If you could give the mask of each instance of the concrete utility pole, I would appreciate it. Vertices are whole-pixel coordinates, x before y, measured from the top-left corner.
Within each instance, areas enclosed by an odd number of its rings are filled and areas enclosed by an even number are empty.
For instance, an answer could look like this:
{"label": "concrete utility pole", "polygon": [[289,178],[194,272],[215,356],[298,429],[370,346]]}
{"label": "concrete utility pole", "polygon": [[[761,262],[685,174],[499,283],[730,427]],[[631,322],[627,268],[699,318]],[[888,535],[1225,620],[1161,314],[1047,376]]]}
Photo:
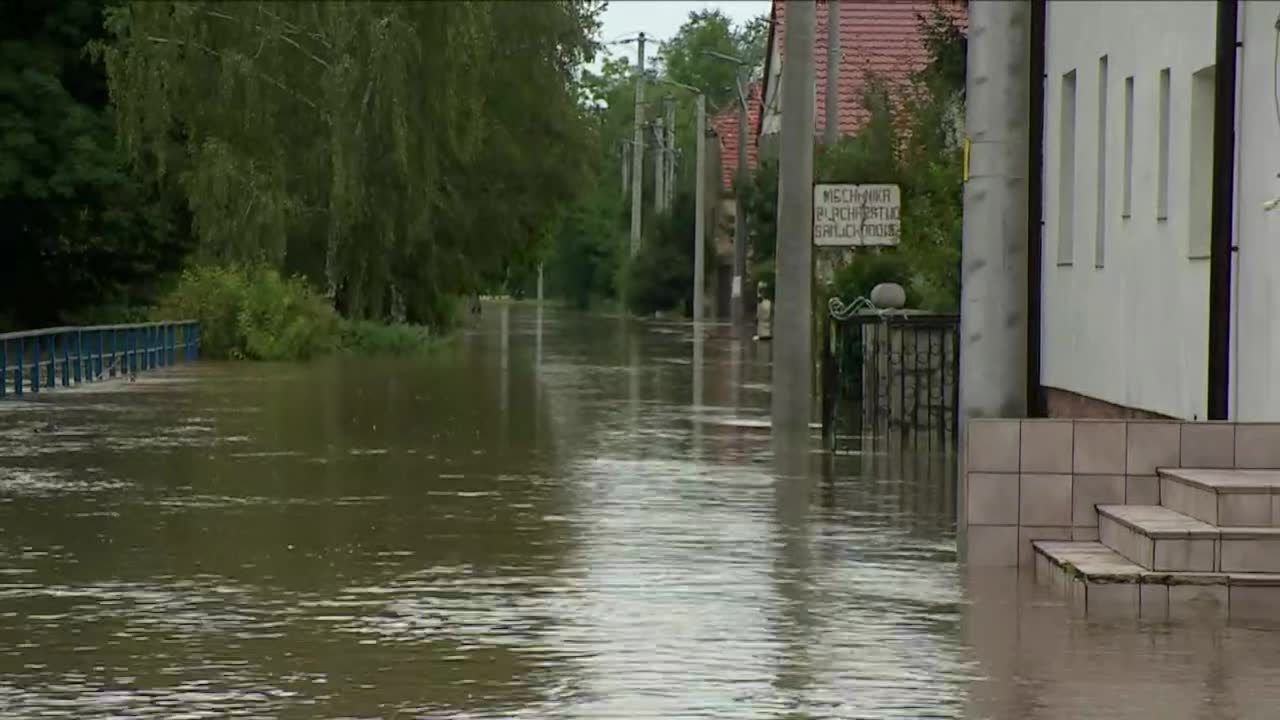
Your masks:
{"label": "concrete utility pole", "polygon": [[780,165],[776,257],[777,288],[775,308],[772,379],[772,427],[775,438],[806,437],[811,416],[813,359],[811,318],[812,266],[812,197],[815,87],[814,44],[816,29],[815,4],[810,2],[788,3],[787,31],[785,37],[781,108]]}
{"label": "concrete utility pole", "polygon": [[[705,256],[706,188],[706,98],[700,88],[663,78],[661,82],[692,92],[696,100],[695,198],[693,296],[692,316],[695,323],[701,321],[704,301]],[[670,138],[674,137],[674,106],[668,103],[666,110]],[[675,172],[671,171],[666,188],[674,199]],[[674,153],[674,142],[672,138],[667,145]],[[668,164],[669,171],[674,164],[674,154]]]}
{"label": "concrete utility pole", "polygon": [[733,276],[731,294],[731,320],[735,326],[742,326],[746,323],[744,300],[746,273],[747,245],[748,241],[747,234],[745,200],[746,185],[748,181],[747,154],[748,132],[748,94],[747,75],[749,68],[744,64],[739,63],[737,78],[739,101],[737,125],[738,132],[737,165],[735,188],[735,223]]}
{"label": "concrete utility pole", "polygon": [[631,161],[632,177],[631,186],[632,194],[630,240],[630,251],[633,256],[638,252],[641,241],[641,228],[644,143],[643,132],[645,34],[641,32],[638,36],[638,53],[635,95],[634,128]]}
{"label": "concrete utility pole", "polygon": [[654,162],[654,203],[655,211],[659,213],[665,211],[666,189],[666,170],[665,166],[666,152],[666,136],[663,117],[654,120],[653,131],[655,143]]}
{"label": "concrete utility pole", "polygon": [[[969,7],[969,39],[967,63],[966,135],[970,144],[968,176],[964,185],[959,399],[960,447],[965,447],[967,419],[985,417],[1018,418],[1027,414],[1028,230],[1029,85],[1031,5],[1001,0],[974,0]],[[960,483],[958,508],[965,508],[964,485]],[[964,512],[960,512],[960,528],[965,528]]]}
{"label": "concrete utility pole", "polygon": [[619,146],[619,151],[621,171],[621,185],[624,195],[629,189],[630,169],[629,165],[630,159],[630,146],[623,141]]}
{"label": "concrete utility pole", "polygon": [[666,160],[664,165],[667,173],[665,184],[666,196],[664,200],[664,208],[671,208],[674,202],[676,177],[675,170],[675,105],[671,98],[666,98],[664,102],[666,119],[665,120],[666,141],[665,146]]}
{"label": "concrete utility pole", "polygon": [[839,138],[839,68],[841,57],[839,0],[827,0],[827,73],[826,82],[824,144],[830,146],[836,144]]}
{"label": "concrete utility pole", "polygon": [[699,92],[697,99],[696,153],[694,259],[693,298],[692,317],[696,324],[702,320],[704,304],[705,258],[705,201],[707,180],[706,175],[705,145],[706,141],[706,96]]}

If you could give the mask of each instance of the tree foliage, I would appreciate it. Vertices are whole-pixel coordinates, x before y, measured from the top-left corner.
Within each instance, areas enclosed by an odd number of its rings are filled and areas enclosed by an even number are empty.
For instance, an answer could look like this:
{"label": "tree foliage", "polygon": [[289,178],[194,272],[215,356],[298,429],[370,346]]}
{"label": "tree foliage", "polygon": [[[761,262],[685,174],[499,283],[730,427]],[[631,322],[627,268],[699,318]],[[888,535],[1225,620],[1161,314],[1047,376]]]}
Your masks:
{"label": "tree foliage", "polygon": [[[605,59],[598,72],[584,71],[581,84],[583,103],[587,110],[595,159],[588,170],[590,190],[582,193],[554,237],[555,248],[550,259],[555,291],[582,307],[592,299],[620,292],[639,311],[669,310],[684,304],[691,293],[691,271],[680,271],[668,249],[644,251],[634,260],[628,254],[630,192],[624,190],[624,154],[633,141],[635,66],[622,57]],[[679,204],[693,197],[696,162],[696,114],[692,93],[664,81],[671,81],[699,89],[707,96],[708,116],[736,101],[736,64],[707,54],[712,52],[740,58],[755,66],[761,64],[768,23],[762,16],[736,27],[721,11],[694,11],[673,37],[660,45],[657,61],[647,71],[643,122],[647,126],[664,113],[666,102],[675,103],[676,202],[670,212],[656,216],[652,211],[654,136],[646,131],[644,183],[642,187],[646,249],[651,242],[681,242],[691,258],[694,217],[691,204],[686,213]]]}
{"label": "tree foliage", "polygon": [[555,2],[368,2],[131,2],[108,13],[109,40],[97,46],[106,63],[121,141],[134,163],[183,196],[192,216],[200,262],[261,263],[303,276],[322,290],[349,317],[394,317],[429,323],[444,322],[450,295],[502,284],[516,263],[531,264],[584,177],[590,144],[576,79],[579,66],[591,57],[599,4],[589,0]]}
{"label": "tree foliage", "polygon": [[632,311],[643,315],[672,310],[684,310],[691,307],[694,252],[691,229],[694,221],[694,197],[688,193],[681,193],[675,197],[671,211],[657,216],[650,224],[641,248],[627,266],[624,285],[626,305]]}
{"label": "tree foliage", "polygon": [[[818,149],[814,175],[821,182],[872,183],[897,183],[902,187],[901,244],[897,249],[856,253],[855,259],[836,274],[834,291],[848,299],[867,294],[877,282],[899,282],[907,290],[909,304],[936,310],[953,310],[958,306],[960,286],[959,268],[963,202],[962,151],[966,40],[962,30],[939,7],[918,22],[930,61],[906,83],[893,86],[873,77],[864,89],[863,105],[869,112],[868,122],[857,134],[842,137],[836,145]],[[767,277],[771,271],[775,245],[777,182],[776,164],[765,163],[753,179],[746,200],[757,277]]]}
{"label": "tree foliage", "polygon": [[153,278],[177,267],[188,249],[181,206],[134,179],[123,155],[117,150],[102,70],[84,52],[85,44],[102,36],[104,2],[100,0],[63,0],[56,3],[0,3],[0,208],[7,234],[0,263],[0,327],[52,324],[77,317],[89,307],[146,301]]}

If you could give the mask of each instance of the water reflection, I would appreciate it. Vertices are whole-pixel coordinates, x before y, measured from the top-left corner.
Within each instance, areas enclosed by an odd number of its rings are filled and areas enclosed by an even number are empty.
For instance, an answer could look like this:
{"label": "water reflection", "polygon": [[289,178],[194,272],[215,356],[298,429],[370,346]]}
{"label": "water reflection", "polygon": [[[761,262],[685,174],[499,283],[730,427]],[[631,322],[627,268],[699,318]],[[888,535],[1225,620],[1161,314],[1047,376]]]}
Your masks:
{"label": "water reflection", "polygon": [[48,394],[35,403],[0,403],[0,715],[7,717],[156,717],[191,716],[508,718],[1265,717],[1280,695],[1270,672],[1280,648],[1264,630],[1224,626],[1101,625],[1082,621],[1008,576],[961,575],[954,561],[954,457],[869,438],[854,438],[840,455],[816,453],[807,439],[770,444],[768,352],[722,325],[633,322],[520,305],[492,307],[453,343],[427,358],[328,361],[302,366],[204,364],[132,383]]}

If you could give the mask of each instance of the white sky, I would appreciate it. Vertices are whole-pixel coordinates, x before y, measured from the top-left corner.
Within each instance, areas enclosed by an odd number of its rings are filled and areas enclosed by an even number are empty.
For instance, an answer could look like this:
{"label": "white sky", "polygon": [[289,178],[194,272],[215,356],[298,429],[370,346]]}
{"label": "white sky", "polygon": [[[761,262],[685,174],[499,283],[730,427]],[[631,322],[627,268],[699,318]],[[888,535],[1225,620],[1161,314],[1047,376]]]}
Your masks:
{"label": "white sky", "polygon": [[718,8],[736,24],[759,15],[767,15],[770,9],[770,0],[611,0],[602,17],[601,39],[605,44],[606,51],[614,55],[623,54],[633,58],[636,52],[634,43],[626,45],[608,44],[623,38],[634,38],[638,32],[643,31],[653,44],[646,43],[646,57],[651,58],[656,54],[658,41],[669,39],[686,20],[690,12]]}

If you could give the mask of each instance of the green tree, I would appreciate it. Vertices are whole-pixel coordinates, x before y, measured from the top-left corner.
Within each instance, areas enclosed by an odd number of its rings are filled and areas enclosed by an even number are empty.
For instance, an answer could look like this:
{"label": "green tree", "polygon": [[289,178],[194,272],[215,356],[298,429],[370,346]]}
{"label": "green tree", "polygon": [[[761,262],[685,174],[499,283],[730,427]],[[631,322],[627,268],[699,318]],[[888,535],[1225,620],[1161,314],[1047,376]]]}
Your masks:
{"label": "green tree", "polygon": [[[862,131],[817,154],[816,176],[826,182],[894,182],[902,187],[901,242],[897,248],[877,253],[862,252],[836,274],[834,291],[848,299],[867,294],[875,283],[893,281],[905,286],[911,306],[950,312],[958,307],[960,288],[959,268],[963,202],[962,153],[961,139],[964,97],[966,39],[961,29],[939,7],[920,19],[920,28],[930,61],[906,83],[894,86],[873,79],[865,90],[864,103],[869,117]],[[767,205],[767,192],[757,202]],[[767,215],[767,207],[754,212]]]}
{"label": "green tree", "polygon": [[103,69],[84,53],[86,44],[103,36],[103,0],[67,0],[56,3],[0,3],[0,210],[10,231],[0,261],[0,327],[54,324],[79,317],[95,306],[145,302],[157,277],[178,267],[189,246],[182,209],[134,179],[124,156],[117,151]]}
{"label": "green tree", "polygon": [[[626,285],[629,304],[639,311],[666,310],[686,304],[691,291],[691,275],[674,264],[679,255],[692,254],[693,218],[692,202],[685,212],[678,201],[666,217],[645,212],[645,249],[637,258],[626,257],[630,194],[624,192],[622,157],[632,143],[635,83],[634,67],[624,58],[606,59],[598,73],[585,71],[581,82],[582,102],[590,119],[593,164],[589,172],[591,189],[580,194],[580,201],[555,233],[556,250],[552,254],[556,292],[564,294],[576,305],[583,306],[596,297]],[[762,17],[736,27],[721,11],[691,12],[686,22],[670,40],[663,43],[646,80],[646,101],[642,122],[649,123],[663,114],[665,102],[675,102],[676,197],[693,198],[696,162],[695,109],[690,92],[662,81],[666,80],[700,89],[708,97],[708,114],[737,101],[735,64],[707,53],[717,53],[745,59],[752,65],[761,65],[768,24]],[[646,209],[652,207],[652,143],[645,150],[645,181],[641,189]],[[625,283],[612,282],[622,263],[627,267],[621,273]],[[661,250],[648,248],[653,243],[668,243]],[[574,233],[590,233],[590,237],[577,237]]]}
{"label": "green tree", "polygon": [[654,217],[649,223],[644,243],[638,253],[627,263],[625,287],[627,307],[634,312],[645,315],[657,312],[682,311],[690,306],[692,296],[693,246],[691,242],[694,213],[694,198],[688,193],[681,193],[675,197],[671,211]]}
{"label": "green tree", "polygon": [[586,130],[577,87],[578,69],[593,53],[599,3],[588,0],[532,3],[132,2],[108,14],[109,42],[98,45],[107,65],[121,138],[136,166],[151,169],[161,186],[177,190],[190,208],[200,261],[262,263],[305,275],[348,316],[444,323],[451,295],[505,282],[513,262],[529,265],[583,176]]}

